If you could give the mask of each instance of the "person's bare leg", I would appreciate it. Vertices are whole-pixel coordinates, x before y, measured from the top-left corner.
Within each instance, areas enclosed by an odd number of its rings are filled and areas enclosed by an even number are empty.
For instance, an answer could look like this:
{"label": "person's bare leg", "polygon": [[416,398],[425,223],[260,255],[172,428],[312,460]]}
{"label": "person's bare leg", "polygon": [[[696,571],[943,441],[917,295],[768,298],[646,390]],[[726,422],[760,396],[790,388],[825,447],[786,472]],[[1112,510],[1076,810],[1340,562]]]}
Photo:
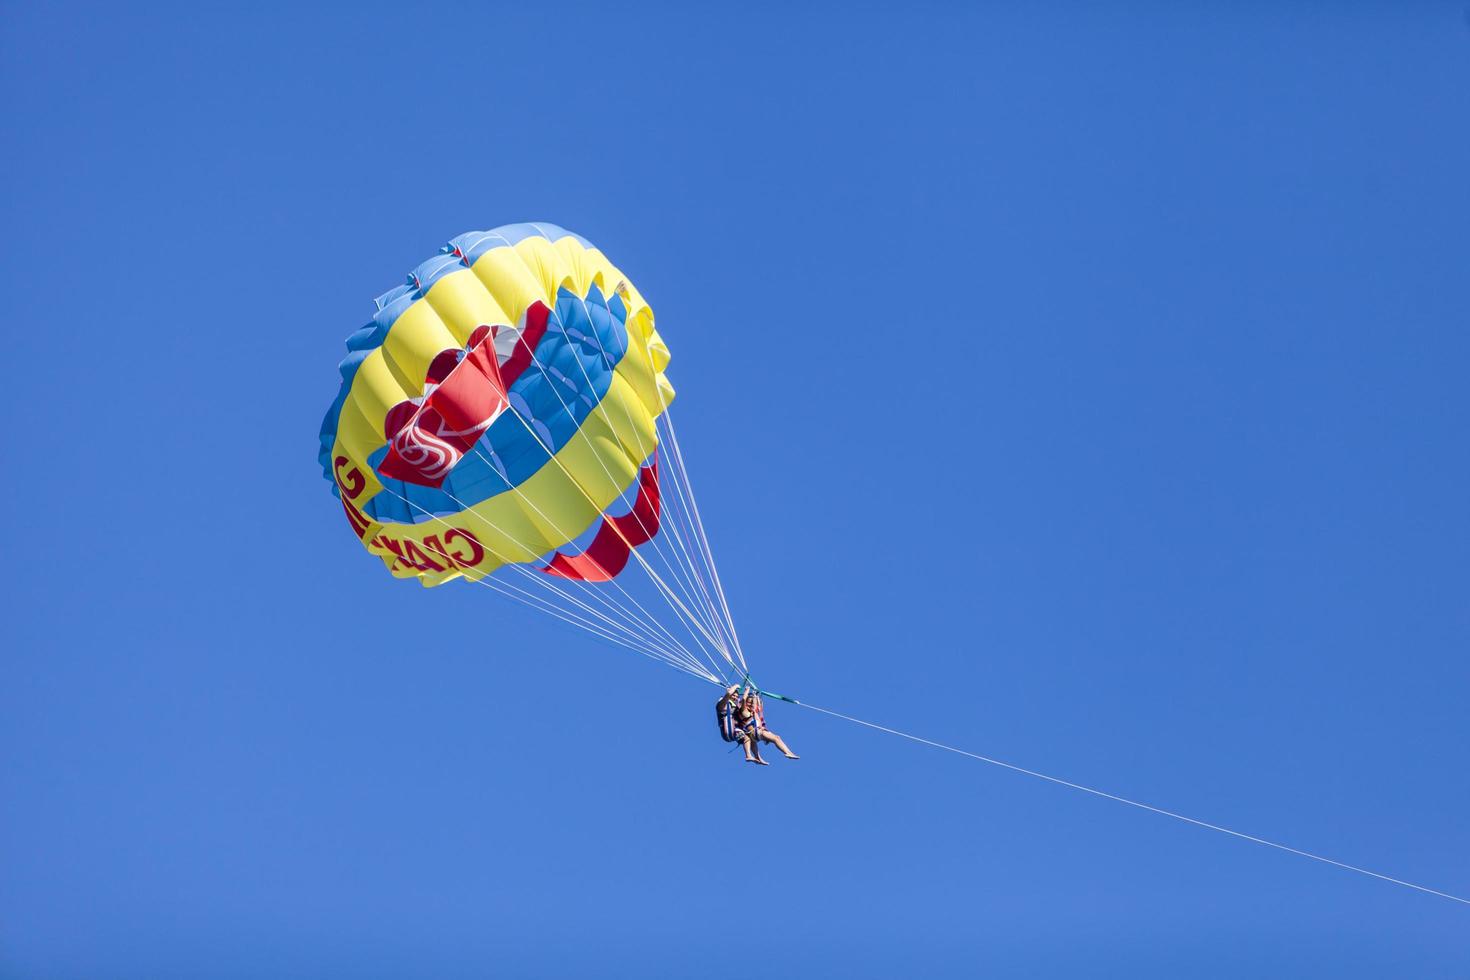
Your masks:
{"label": "person's bare leg", "polygon": [[745,761],[763,765],[767,764],[760,758],[758,746],[755,739],[743,734],[737,737],[745,753]]}
{"label": "person's bare leg", "polygon": [[783,754],[787,759],[799,759],[799,756],[791,752],[780,736],[768,730],[762,730],[760,733],[760,738],[775,745]]}
{"label": "person's bare leg", "polygon": [[[761,757],[758,737],[754,735],[747,735],[746,743],[749,747],[747,757],[747,761],[764,766],[770,764]],[[753,755],[749,754],[753,751]]]}

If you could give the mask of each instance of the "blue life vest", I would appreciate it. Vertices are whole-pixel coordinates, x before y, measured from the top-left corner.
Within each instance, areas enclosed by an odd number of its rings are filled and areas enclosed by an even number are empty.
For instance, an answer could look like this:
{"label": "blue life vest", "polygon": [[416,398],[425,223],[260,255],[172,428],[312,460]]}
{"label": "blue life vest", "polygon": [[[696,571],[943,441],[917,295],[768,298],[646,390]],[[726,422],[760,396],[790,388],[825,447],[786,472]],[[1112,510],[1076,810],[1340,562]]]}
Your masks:
{"label": "blue life vest", "polygon": [[722,740],[726,742],[735,742],[734,702],[728,695],[719,700],[716,705],[717,715],[717,722]]}

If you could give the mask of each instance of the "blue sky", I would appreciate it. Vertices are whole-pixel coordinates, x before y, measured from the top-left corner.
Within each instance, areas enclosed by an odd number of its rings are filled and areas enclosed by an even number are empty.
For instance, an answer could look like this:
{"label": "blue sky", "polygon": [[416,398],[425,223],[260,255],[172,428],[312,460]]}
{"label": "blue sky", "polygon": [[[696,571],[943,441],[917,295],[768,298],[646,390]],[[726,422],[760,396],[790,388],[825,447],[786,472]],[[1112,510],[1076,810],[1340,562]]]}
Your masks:
{"label": "blue sky", "polygon": [[1469,909],[784,706],[770,719],[805,758],[758,771],[727,754],[708,725],[712,689],[463,586],[428,591],[392,579],[357,546],[315,465],[315,436],[346,336],[370,315],[370,300],[456,232],[533,218],[565,224],[603,246],[649,296],[673,353],[680,434],[747,651],[762,681],[813,702],[1460,895],[1470,893],[1470,792],[1463,777],[1470,634],[1467,274],[1470,263],[1470,34],[1461,3],[1034,5],[691,9],[342,6],[209,9],[7,4],[0,31],[8,377],[0,392],[18,444],[5,459],[4,666],[0,711],[0,975],[19,978],[691,976],[745,952],[763,976],[1461,977],[1470,969]]}

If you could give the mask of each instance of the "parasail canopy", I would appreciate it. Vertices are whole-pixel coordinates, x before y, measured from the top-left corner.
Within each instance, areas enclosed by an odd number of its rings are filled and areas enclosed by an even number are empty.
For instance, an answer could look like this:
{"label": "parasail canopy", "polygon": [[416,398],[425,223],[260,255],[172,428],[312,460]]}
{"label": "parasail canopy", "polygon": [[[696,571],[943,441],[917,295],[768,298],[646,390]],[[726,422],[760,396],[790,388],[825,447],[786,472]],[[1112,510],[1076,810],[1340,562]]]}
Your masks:
{"label": "parasail canopy", "polygon": [[617,643],[719,684],[746,676],[745,662],[687,477],[669,409],[675,393],[665,373],[670,354],[654,325],[653,312],[631,281],[585,238],[546,223],[525,223],[459,235],[377,300],[373,318],[348,338],[340,388],[321,426],[319,460],[353,534],[394,575],[434,586],[457,578],[475,582]]}

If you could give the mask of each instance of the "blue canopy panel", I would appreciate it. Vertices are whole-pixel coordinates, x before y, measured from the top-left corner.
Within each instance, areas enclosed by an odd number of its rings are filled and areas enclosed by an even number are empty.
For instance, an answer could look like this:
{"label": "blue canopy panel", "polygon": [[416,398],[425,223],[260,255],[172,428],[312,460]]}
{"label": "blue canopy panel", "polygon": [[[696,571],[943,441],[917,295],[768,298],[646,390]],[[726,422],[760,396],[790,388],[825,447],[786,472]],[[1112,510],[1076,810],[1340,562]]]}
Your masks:
{"label": "blue canopy panel", "polygon": [[[389,492],[376,495],[363,510],[382,523],[420,523],[461,511],[520,485],[549,463],[550,457],[568,444],[584,422],[599,406],[610,385],[616,367],[627,349],[626,307],[616,294],[609,302],[593,284],[585,300],[563,287],[548,318],[546,332],[536,347],[531,365],[508,388],[510,409],[499,417],[449,474],[441,488],[427,487],[377,475]],[[386,444],[367,459],[377,470],[387,453]]]}
{"label": "blue canopy panel", "polygon": [[374,300],[375,312],[372,319],[348,338],[346,344],[348,354],[339,364],[340,383],[338,393],[325,415],[319,433],[319,463],[334,495],[338,494],[331,457],[341,411],[360,365],[372,351],[381,346],[396,319],[414,303],[418,301],[437,280],[450,271],[471,265],[484,252],[499,246],[512,246],[529,237],[543,237],[553,243],[570,236],[586,248],[594,247],[587,240],[553,224],[537,222],[509,224],[487,231],[468,232],[451,239],[435,256],[416,266],[405,282],[380,295]]}

